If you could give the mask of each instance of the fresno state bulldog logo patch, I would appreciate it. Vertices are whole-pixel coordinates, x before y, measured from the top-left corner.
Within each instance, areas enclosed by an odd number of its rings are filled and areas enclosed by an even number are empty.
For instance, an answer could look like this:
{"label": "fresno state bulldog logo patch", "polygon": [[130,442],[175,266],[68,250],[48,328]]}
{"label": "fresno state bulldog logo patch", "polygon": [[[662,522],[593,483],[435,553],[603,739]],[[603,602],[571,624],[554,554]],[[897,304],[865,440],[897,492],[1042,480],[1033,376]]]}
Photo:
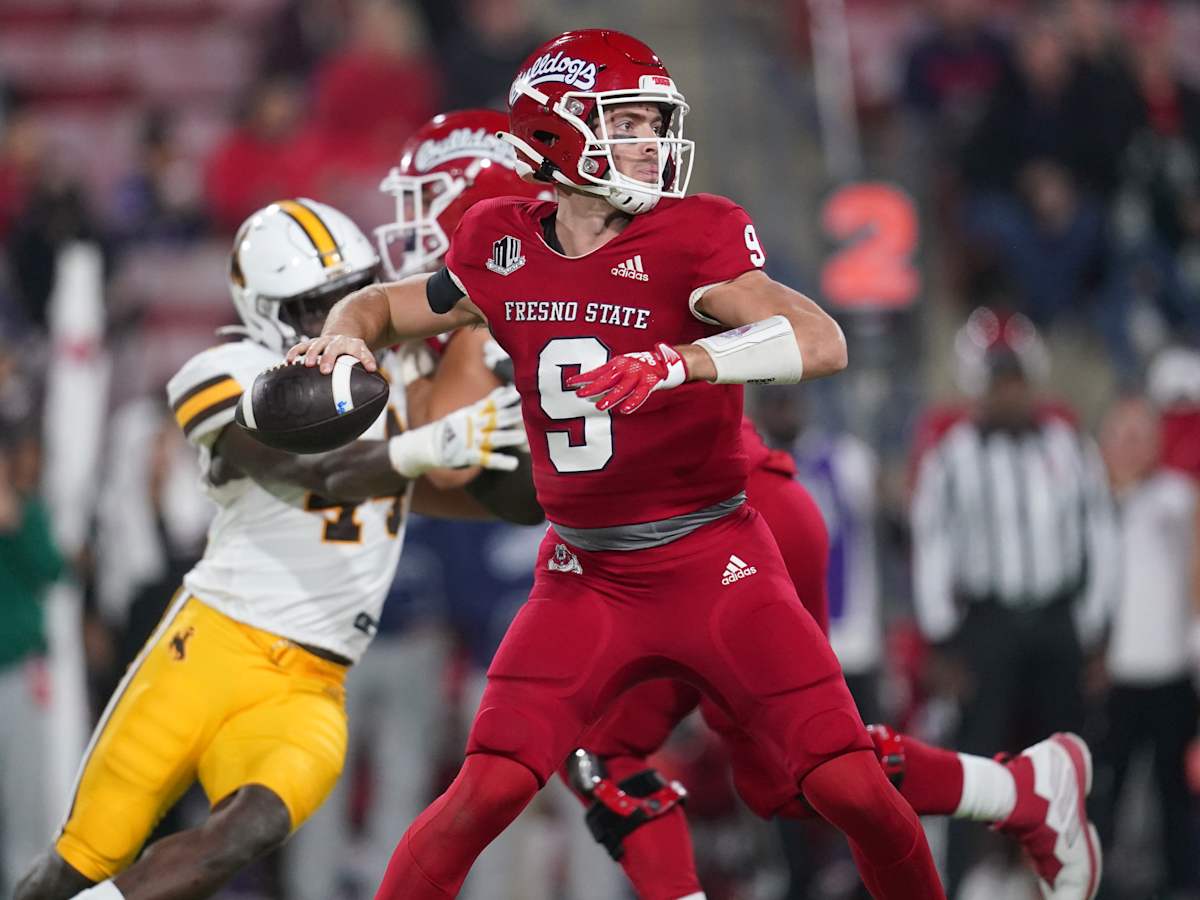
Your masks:
{"label": "fresno state bulldog logo patch", "polygon": [[582,574],[582,567],[576,555],[563,544],[559,543],[555,545],[554,555],[548,562],[548,570],[557,572]]}
{"label": "fresno state bulldog logo patch", "polygon": [[517,238],[510,235],[506,236],[494,242],[492,246],[492,256],[486,263],[486,268],[503,276],[509,275],[526,264],[526,259],[521,253],[521,241]]}

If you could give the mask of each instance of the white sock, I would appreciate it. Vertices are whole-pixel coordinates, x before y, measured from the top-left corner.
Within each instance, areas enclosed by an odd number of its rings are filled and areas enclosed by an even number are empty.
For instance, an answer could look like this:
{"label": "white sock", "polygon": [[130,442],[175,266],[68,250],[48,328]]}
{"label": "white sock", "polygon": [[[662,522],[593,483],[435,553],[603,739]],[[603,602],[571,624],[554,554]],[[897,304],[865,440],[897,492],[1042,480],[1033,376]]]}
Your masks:
{"label": "white sock", "polygon": [[1016,790],[1014,778],[1007,767],[991,759],[959,753],[958,757],[963,767],[963,783],[962,798],[952,817],[977,821],[998,822],[1007,818],[1013,811],[1016,801]]}
{"label": "white sock", "polygon": [[71,900],[125,900],[124,896],[110,878],[95,885],[88,889],[75,895]]}
{"label": "white sock", "polygon": [[678,900],[706,900],[706,895],[702,892],[695,892],[697,893],[690,894],[684,897],[678,898]]}

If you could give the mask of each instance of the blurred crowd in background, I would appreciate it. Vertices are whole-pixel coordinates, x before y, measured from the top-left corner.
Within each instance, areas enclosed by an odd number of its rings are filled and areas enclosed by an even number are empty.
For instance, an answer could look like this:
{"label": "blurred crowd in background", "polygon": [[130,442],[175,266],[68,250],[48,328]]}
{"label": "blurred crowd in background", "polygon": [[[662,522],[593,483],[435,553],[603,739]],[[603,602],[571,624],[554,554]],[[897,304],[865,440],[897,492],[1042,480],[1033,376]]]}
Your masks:
{"label": "blurred crowd in background", "polygon": [[[203,545],[209,514],[192,457],[165,405],[164,381],[234,316],[226,288],[227,251],[238,223],[271,200],[304,195],[343,209],[367,231],[390,220],[391,200],[377,189],[407,136],[439,110],[503,104],[511,77],[530,50],[555,31],[601,24],[632,32],[658,50],[693,107],[686,128],[698,147],[693,189],[731,195],[756,218],[772,271],[837,314],[850,340],[851,370],[825,384],[750,393],[749,406],[770,444],[792,450],[830,525],[833,640],[865,715],[954,747],[1002,693],[1012,722],[993,723],[997,750],[1019,751],[1029,726],[1082,729],[1097,756],[1096,814],[1109,849],[1103,898],[1198,897],[1200,756],[1188,755],[1196,730],[1197,486],[1200,446],[1200,3],[1102,0],[607,0],[0,0],[0,718],[0,891],[50,835],[53,814],[28,845],[27,809],[52,806],[34,773],[42,755],[31,724],[55,702],[44,597],[62,578],[79,588],[84,611],[70,645],[85,678],[92,722]],[[321,899],[370,897],[370,877],[410,819],[455,771],[489,658],[526,589],[540,529],[414,520],[378,639],[349,681],[353,750],[340,790],[278,858],[238,879],[226,896]],[[1088,628],[1037,652],[1066,664],[1079,708],[1037,701],[1046,688],[1016,657],[986,670],[979,650],[932,626],[911,561],[929,549],[912,499],[946,432],[990,401],[971,371],[998,336],[1013,353],[1015,403],[1098,438],[1090,500],[1124,559]],[[690,721],[658,762],[683,780],[709,899],[862,897],[848,854],[819,827],[763,825],[738,805],[717,747]],[[464,895],[489,900],[623,898],[616,868],[577,831],[578,806],[551,795],[485,858]],[[43,474],[44,444],[64,403],[95,414],[101,424],[91,503],[67,529]],[[1031,898],[1031,884],[1001,847],[967,846],[929,824],[960,898]],[[93,329],[74,327],[59,264],[81,246],[102,262],[103,305]],[[103,373],[88,397],[50,388],[65,364]],[[201,798],[187,797],[162,827],[188,822]],[[1107,560],[1091,558],[1079,578],[1094,583]]]}

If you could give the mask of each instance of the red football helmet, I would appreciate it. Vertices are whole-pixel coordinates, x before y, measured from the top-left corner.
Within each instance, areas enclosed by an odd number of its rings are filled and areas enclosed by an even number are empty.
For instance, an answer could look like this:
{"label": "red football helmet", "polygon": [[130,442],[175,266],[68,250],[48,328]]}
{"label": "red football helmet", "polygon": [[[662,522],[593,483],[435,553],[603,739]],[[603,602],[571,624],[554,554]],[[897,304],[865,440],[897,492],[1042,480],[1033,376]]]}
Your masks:
{"label": "red football helmet", "polygon": [[980,307],[973,312],[955,336],[954,347],[957,360],[957,379],[960,389],[969,396],[979,396],[986,390],[995,374],[1002,369],[1019,372],[1028,381],[1035,384],[1045,380],[1049,373],[1049,357],[1045,345],[1034,324],[1023,313],[999,314],[987,307]]}
{"label": "red football helmet", "polygon": [[393,196],[396,202],[396,221],[377,227],[374,232],[384,268],[391,281],[434,268],[449,248],[449,237],[468,208],[481,200],[500,196],[553,197],[547,187],[522,180],[517,173],[516,155],[511,146],[495,137],[509,123],[502,112],[479,109],[440,114],[420,128],[403,147],[400,165],[392,169],[380,184],[380,190]]}
{"label": "red football helmet", "polygon": [[[593,29],[564,33],[532,53],[515,78],[509,92],[510,132],[500,136],[518,149],[518,172],[606,197],[615,208],[634,215],[652,209],[660,197],[683,197],[690,177],[694,143],[683,138],[683,120],[689,108],[658,56],[648,46],[629,36],[613,30]],[[609,136],[605,115],[606,108],[634,103],[658,105],[664,117],[661,133],[654,138]],[[658,173],[657,183],[636,180],[617,171],[612,154],[613,145],[654,143],[657,147]]]}

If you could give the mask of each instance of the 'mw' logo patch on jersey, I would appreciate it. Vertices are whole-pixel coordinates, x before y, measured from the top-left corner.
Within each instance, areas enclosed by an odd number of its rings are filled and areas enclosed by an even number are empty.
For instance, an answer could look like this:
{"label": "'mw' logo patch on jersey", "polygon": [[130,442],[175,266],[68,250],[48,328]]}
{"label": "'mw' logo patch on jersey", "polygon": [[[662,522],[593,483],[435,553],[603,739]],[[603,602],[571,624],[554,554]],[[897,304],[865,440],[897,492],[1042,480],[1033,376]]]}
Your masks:
{"label": "'mw' logo patch on jersey", "polygon": [[649,276],[644,272],[641,255],[637,254],[609,270],[613,275],[641,281],[649,281]]}
{"label": "'mw' logo patch on jersey", "polygon": [[505,277],[525,265],[526,259],[521,253],[521,242],[518,238],[507,235],[501,239],[494,242],[492,246],[492,258],[486,262],[486,268]]}

